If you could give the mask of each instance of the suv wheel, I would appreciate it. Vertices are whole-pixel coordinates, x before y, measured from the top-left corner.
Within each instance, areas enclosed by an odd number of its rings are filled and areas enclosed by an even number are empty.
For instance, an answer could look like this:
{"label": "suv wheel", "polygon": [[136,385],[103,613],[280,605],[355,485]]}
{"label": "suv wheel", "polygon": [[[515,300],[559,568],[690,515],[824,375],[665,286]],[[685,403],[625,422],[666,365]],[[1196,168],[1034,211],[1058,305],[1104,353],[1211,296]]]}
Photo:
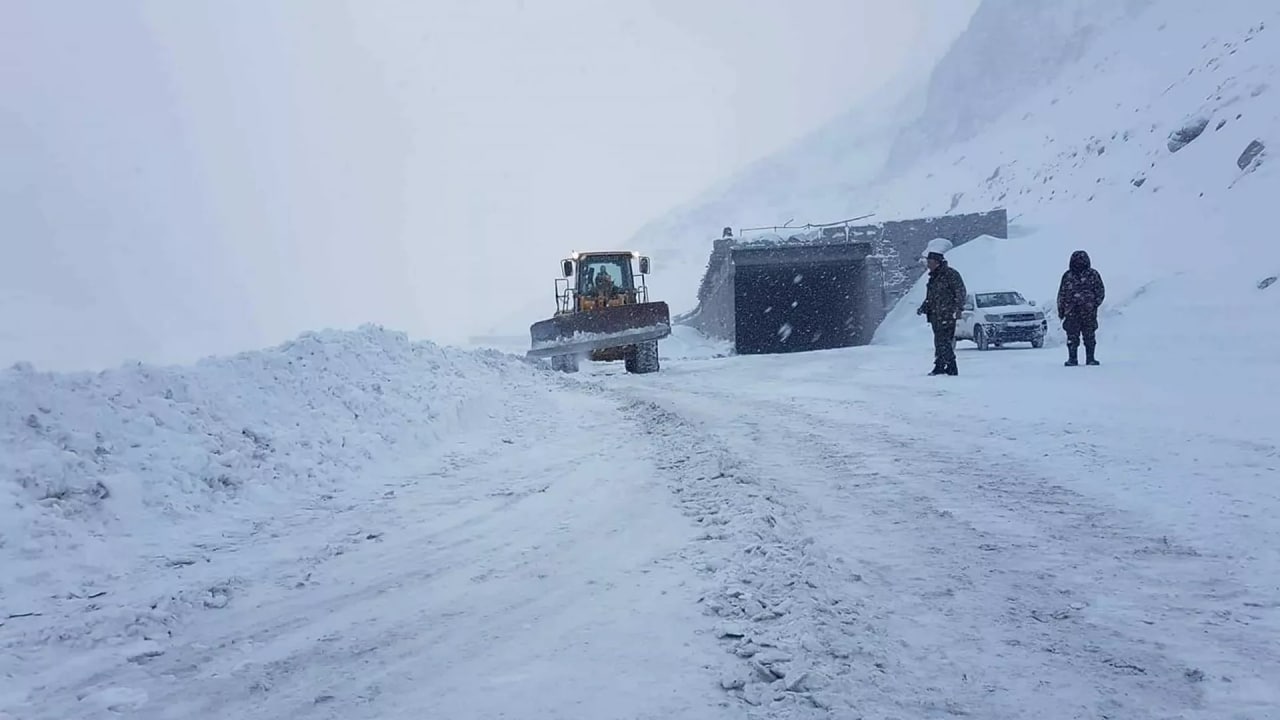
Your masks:
{"label": "suv wheel", "polygon": [[980,325],[975,325],[973,333],[974,337],[974,341],[979,351],[986,351],[988,348],[988,344],[985,329]]}

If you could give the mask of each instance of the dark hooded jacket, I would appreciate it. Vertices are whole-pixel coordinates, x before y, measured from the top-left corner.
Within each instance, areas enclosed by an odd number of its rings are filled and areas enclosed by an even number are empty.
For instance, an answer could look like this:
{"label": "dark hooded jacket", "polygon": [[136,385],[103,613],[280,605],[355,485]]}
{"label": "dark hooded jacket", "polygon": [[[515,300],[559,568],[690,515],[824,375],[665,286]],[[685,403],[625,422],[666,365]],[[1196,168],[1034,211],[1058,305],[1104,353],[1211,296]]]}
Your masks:
{"label": "dark hooded jacket", "polygon": [[1063,274],[1057,298],[1058,317],[1063,318],[1069,316],[1094,316],[1105,297],[1105,287],[1099,272],[1092,268],[1090,258],[1086,251],[1078,250],[1072,253],[1068,270]]}
{"label": "dark hooded jacket", "polygon": [[963,309],[967,292],[960,273],[950,266],[946,261],[942,261],[937,267],[929,272],[929,279],[927,283],[926,298],[917,313],[925,315],[931,324],[942,322],[955,322],[957,316]]}

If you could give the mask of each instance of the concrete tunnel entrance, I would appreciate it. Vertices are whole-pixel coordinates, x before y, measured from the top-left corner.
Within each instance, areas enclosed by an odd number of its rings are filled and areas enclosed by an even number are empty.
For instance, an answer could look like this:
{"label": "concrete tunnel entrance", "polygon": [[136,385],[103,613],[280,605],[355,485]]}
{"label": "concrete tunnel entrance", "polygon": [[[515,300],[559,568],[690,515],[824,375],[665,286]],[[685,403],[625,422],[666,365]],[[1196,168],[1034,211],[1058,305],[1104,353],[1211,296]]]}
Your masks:
{"label": "concrete tunnel entrance", "polygon": [[694,310],[673,319],[710,337],[729,341],[737,354],[788,353],[870,344],[880,323],[925,271],[917,260],[930,239],[943,236],[958,246],[983,235],[1007,239],[1008,221],[1004,208],[985,212],[890,221],[857,227],[848,221],[797,228],[780,227],[747,229],[751,236],[734,238],[730,227],[713,244]]}
{"label": "concrete tunnel entrance", "polygon": [[839,348],[869,343],[871,334],[865,331],[868,313],[866,308],[867,290],[864,266],[868,248],[862,244],[837,246],[734,251],[734,330],[736,350],[739,354],[787,353]]}

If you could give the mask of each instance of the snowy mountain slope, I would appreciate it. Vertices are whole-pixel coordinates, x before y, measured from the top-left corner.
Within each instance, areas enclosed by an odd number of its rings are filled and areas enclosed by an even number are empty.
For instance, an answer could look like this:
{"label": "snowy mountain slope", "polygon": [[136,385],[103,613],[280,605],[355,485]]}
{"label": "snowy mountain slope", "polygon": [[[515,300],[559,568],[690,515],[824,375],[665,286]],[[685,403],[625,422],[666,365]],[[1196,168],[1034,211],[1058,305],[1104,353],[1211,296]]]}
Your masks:
{"label": "snowy mountain slope", "polygon": [[759,161],[738,176],[707,191],[703,196],[640,228],[628,244],[652,256],[655,274],[648,279],[655,296],[668,301],[674,314],[688,311],[696,304],[697,290],[712,242],[726,225],[735,228],[780,225],[794,219],[797,224],[835,220],[866,213],[848,199],[857,196],[862,186],[881,172],[901,125],[923,110],[923,93],[905,93],[889,87],[865,109],[854,110],[801,141],[786,152]]}
{"label": "snowy mountain slope", "polygon": [[[1070,0],[1061,3],[983,0],[964,30],[931,73],[908,72],[892,79],[875,96],[784,151],[760,161],[696,199],[643,227],[632,244],[664,249],[663,254],[679,260],[679,275],[661,285],[681,311],[691,308],[695,298],[686,291],[689,276],[700,276],[711,241],[725,225],[737,228],[786,223],[829,222],[874,211],[874,181],[913,158],[921,148],[944,144],[943,131],[959,124],[971,131],[1004,105],[992,95],[1008,100],[1052,79],[1058,68],[1043,62],[1055,47],[1064,55],[1068,45],[1084,46],[1085,40],[1073,41],[1075,31],[1091,27],[1090,12],[1096,15],[1101,0]],[[1041,53],[1041,62],[1006,61],[1024,52]],[[974,77],[984,92],[971,93]],[[1024,30],[1021,34],[1010,30],[1011,25]]]}
{"label": "snowy mountain slope", "polygon": [[[1257,3],[1103,3],[1081,0],[1065,3],[1027,3],[986,0],[935,76],[924,109],[899,133],[892,133],[892,159],[851,191],[830,182],[828,173],[773,188],[776,198],[808,197],[810,202],[794,211],[799,220],[827,220],[870,211],[885,219],[1008,208],[1017,241],[1053,246],[1058,255],[1037,257],[1037,266],[1016,271],[1025,294],[1050,298],[1071,249],[1089,248],[1099,268],[1114,286],[1113,299],[1131,298],[1130,318],[1144,306],[1143,292],[1163,285],[1172,294],[1202,297],[1214,307],[1195,314],[1200,321],[1222,311],[1227,298],[1207,291],[1230,284],[1230,312],[1250,317],[1259,304],[1275,302],[1255,286],[1280,271],[1267,248],[1268,202],[1277,182],[1264,152],[1242,168],[1236,164],[1253,142],[1279,143],[1280,101],[1270,86],[1280,59],[1280,7]],[[669,217],[636,240],[656,246],[667,239],[688,257],[702,251],[695,270],[700,276],[712,237],[734,218],[699,215],[740,204],[742,216],[767,205],[767,182],[756,192],[725,197]],[[1041,38],[1028,58],[1015,55],[992,39],[1012,34],[1020,27],[1026,37]],[[1202,133],[1187,145],[1170,139],[1207,121]],[[860,176],[863,157],[849,159],[850,176]],[[1218,322],[1202,329],[1209,333],[1233,333]],[[832,144],[830,156],[840,157],[840,148]],[[982,85],[960,80],[983,77]],[[1051,59],[1076,60],[1056,66]]]}
{"label": "snowy mountain slope", "polygon": [[926,107],[894,138],[887,169],[904,169],[916,160],[929,160],[929,154],[978,135],[1026,95],[1056,80],[1060,74],[1090,48],[1096,37],[1112,28],[1121,27],[1151,4],[1153,0],[985,0],[978,7],[966,31],[960,35],[928,79]]}
{"label": "snowy mountain slope", "polygon": [[[1268,90],[1280,61],[1280,40],[1268,26],[1280,20],[1280,9],[1233,4],[1218,7],[1152,8],[1127,31],[1101,37],[1079,65],[1062,76],[1062,85],[1038,93],[981,137],[955,147],[924,178],[912,173],[884,185],[884,198],[901,211],[944,211],[950,188],[968,190],[955,206],[960,211],[1007,203],[1014,219],[1014,238],[1000,246],[1028,260],[1019,267],[1010,259],[994,260],[981,246],[954,250],[953,265],[980,280],[996,263],[1004,266],[1002,281],[1018,283],[1029,296],[1051,301],[1071,250],[1088,249],[1108,283],[1109,299],[1102,318],[1120,337],[1181,347],[1192,354],[1211,348],[1251,348],[1255,357],[1266,357],[1275,349],[1267,333],[1256,332],[1280,306],[1276,291],[1258,286],[1280,272],[1280,263],[1269,246],[1270,203],[1280,180],[1264,152],[1250,159],[1244,153],[1256,140],[1265,145],[1280,132],[1280,98]],[[1187,145],[1176,139],[1187,128],[1203,130]],[[883,332],[896,333],[895,323],[885,322]]]}

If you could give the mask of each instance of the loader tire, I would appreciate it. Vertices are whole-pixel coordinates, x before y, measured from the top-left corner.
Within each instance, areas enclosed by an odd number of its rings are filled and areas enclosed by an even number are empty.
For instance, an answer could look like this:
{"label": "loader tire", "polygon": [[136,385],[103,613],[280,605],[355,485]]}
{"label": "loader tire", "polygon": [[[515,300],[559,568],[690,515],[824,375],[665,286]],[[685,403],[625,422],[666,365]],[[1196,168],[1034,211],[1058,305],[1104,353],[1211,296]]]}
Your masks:
{"label": "loader tire", "polygon": [[577,373],[580,369],[577,355],[563,355],[561,356],[553,356],[551,359],[551,365],[553,370],[566,373]]}
{"label": "loader tire", "polygon": [[657,340],[636,345],[628,355],[626,359],[626,366],[627,372],[637,374],[646,374],[660,371],[660,365]]}

